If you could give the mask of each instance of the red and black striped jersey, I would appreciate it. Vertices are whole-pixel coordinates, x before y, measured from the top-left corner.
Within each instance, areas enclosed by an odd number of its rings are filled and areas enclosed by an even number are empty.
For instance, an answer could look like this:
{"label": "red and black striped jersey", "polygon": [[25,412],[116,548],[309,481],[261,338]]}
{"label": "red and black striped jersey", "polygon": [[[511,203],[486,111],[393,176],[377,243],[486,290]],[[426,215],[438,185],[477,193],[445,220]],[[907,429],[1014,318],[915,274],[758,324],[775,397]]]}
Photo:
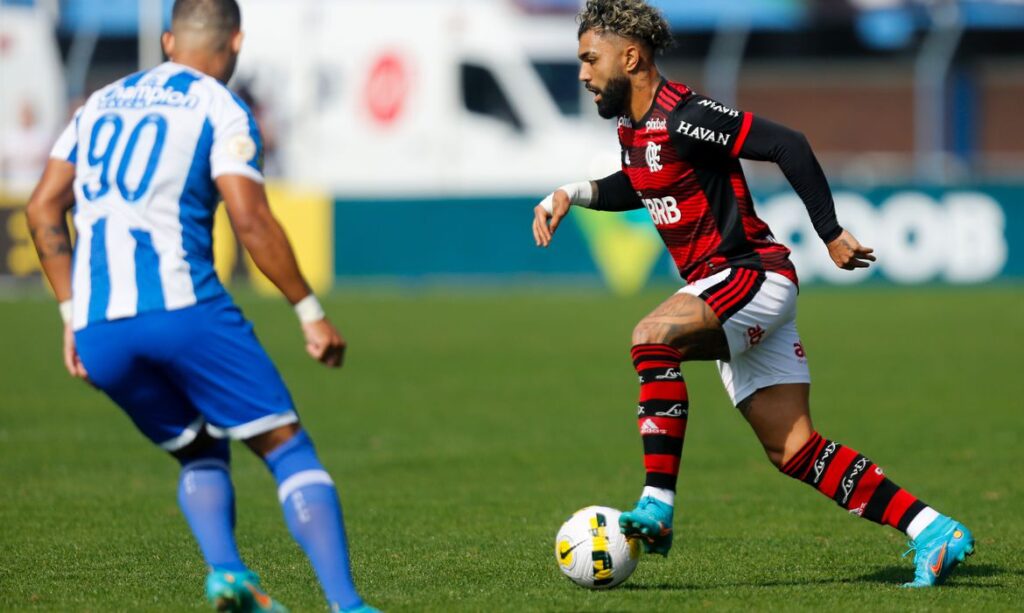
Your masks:
{"label": "red and black striped jersey", "polygon": [[739,161],[754,118],[751,114],[735,110],[694,92],[682,84],[662,80],[649,113],[635,123],[626,115],[618,119],[618,133],[622,151],[622,169],[643,205],[647,208],[681,275],[691,282],[730,267],[744,267],[780,273],[796,283],[797,276],[786,246],[776,241],[766,223],[755,212],[749,188]]}

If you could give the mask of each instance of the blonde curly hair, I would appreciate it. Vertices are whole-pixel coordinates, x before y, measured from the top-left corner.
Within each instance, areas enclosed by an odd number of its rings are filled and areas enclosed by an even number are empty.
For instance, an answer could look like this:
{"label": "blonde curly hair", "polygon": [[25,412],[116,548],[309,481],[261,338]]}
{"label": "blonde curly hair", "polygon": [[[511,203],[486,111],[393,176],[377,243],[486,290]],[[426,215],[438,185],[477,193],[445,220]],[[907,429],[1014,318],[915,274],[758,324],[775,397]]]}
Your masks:
{"label": "blonde curly hair", "polygon": [[674,44],[669,26],[659,10],[649,5],[643,0],[588,0],[585,7],[577,14],[577,21],[579,25],[578,38],[591,29],[599,33],[608,32],[643,43],[657,54]]}

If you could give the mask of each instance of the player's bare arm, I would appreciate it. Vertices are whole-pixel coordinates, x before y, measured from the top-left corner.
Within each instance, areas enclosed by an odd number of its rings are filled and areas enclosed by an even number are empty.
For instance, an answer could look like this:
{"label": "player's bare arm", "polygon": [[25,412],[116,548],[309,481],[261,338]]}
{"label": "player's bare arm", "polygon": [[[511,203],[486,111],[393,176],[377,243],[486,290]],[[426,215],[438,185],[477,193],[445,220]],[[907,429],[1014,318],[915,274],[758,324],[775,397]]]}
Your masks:
{"label": "player's bare arm", "polygon": [[[26,207],[26,214],[29,230],[44,272],[59,303],[66,304],[71,298],[71,266],[72,246],[67,223],[67,212],[74,204],[73,184],[76,166],[67,161],[50,159],[41,178]],[[69,322],[65,320],[63,344],[63,358],[66,369],[72,376],[87,379],[87,373],[77,353],[72,329]]]}
{"label": "player's bare arm", "polygon": [[568,213],[571,206],[578,206],[604,212],[620,212],[638,209],[644,206],[625,173],[620,171],[599,180],[569,184],[557,189],[534,208],[533,233],[537,246],[546,247],[550,244],[554,233],[561,221]]}
{"label": "player's bare arm", "polygon": [[59,302],[71,298],[71,260],[72,250],[66,215],[74,202],[73,185],[76,166],[63,160],[50,159],[42,176],[26,207],[26,215],[30,233],[44,272]]}
{"label": "player's bare arm", "polygon": [[862,245],[851,233],[844,229],[839,236],[827,244],[829,254],[835,264],[840,268],[850,270],[861,268],[866,268],[877,259],[873,254],[873,249]]}
{"label": "player's bare arm", "polygon": [[572,205],[589,207],[590,203],[597,198],[598,188],[596,181],[588,181],[559,187],[534,208],[533,232],[536,245],[540,247],[545,247],[549,246],[556,230]]}
{"label": "player's bare arm", "polygon": [[[259,269],[282,293],[295,306],[312,294],[310,287],[302,275],[290,243],[283,229],[271,212],[263,184],[239,175],[225,175],[217,178],[216,183],[223,197],[230,220],[237,236]],[[312,321],[303,321],[302,328],[306,342],[306,348],[311,357],[331,367],[341,367],[347,343],[326,316]]]}

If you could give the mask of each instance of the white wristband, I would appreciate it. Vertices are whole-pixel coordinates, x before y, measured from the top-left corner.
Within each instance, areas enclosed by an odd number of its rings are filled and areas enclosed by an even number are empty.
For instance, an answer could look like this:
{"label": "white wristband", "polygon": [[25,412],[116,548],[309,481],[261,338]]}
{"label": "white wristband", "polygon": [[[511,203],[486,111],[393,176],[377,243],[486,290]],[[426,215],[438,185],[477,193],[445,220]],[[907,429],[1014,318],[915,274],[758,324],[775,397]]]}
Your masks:
{"label": "white wristband", "polygon": [[[592,201],[593,193],[592,186],[590,181],[584,181],[569,184],[559,187],[555,191],[563,191],[568,195],[569,201],[571,206],[580,206],[588,209]],[[554,192],[551,193],[539,204],[550,214],[553,213],[553,196]]]}
{"label": "white wristband", "polygon": [[59,303],[58,307],[61,318],[64,324],[67,324],[71,323],[72,317],[72,300],[68,299]]}
{"label": "white wristband", "polygon": [[293,307],[298,318],[302,324],[314,323],[325,319],[326,315],[321,305],[315,295],[311,293],[297,303]]}

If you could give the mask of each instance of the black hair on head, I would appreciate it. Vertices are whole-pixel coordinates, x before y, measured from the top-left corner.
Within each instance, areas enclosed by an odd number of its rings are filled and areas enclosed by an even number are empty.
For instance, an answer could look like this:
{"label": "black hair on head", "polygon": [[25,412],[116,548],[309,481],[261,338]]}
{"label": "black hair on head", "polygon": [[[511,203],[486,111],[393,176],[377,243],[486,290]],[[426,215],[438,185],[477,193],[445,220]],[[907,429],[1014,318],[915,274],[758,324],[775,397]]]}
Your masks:
{"label": "black hair on head", "polygon": [[579,26],[578,37],[590,30],[600,33],[608,32],[643,43],[653,52],[659,53],[674,44],[670,27],[658,9],[651,6],[643,0],[589,0],[577,16]]}

